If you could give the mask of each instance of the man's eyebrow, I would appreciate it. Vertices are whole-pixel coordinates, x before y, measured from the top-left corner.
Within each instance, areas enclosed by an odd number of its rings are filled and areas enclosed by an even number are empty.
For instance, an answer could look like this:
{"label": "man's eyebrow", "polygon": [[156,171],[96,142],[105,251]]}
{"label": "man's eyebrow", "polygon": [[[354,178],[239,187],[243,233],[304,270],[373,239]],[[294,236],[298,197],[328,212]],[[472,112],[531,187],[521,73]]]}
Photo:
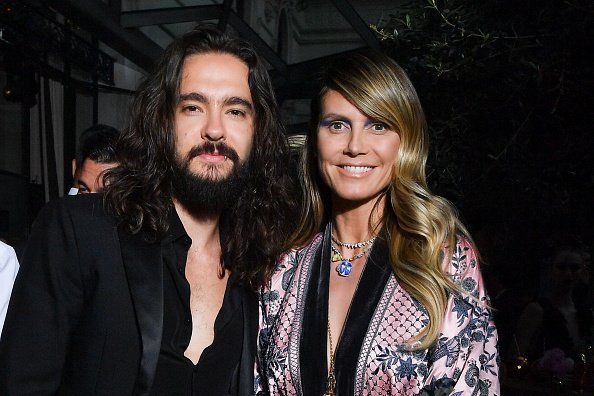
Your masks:
{"label": "man's eyebrow", "polygon": [[[253,106],[251,102],[247,99],[235,96],[225,98],[224,103],[225,106],[230,106],[237,105],[247,108],[251,113],[253,110]],[[191,93],[179,94],[179,102],[190,100],[195,101],[206,104],[209,103],[209,99],[205,96],[197,92],[189,92]]]}
{"label": "man's eyebrow", "polygon": [[253,111],[253,107],[252,103],[248,100],[240,97],[233,96],[226,99],[225,99],[224,103],[226,106],[230,106],[237,105],[242,106],[249,110],[250,112]]}
{"label": "man's eyebrow", "polygon": [[179,102],[186,100],[191,100],[196,101],[202,103],[207,103],[209,102],[207,98],[203,95],[199,93],[195,92],[189,92],[191,93],[180,94],[179,97]]}

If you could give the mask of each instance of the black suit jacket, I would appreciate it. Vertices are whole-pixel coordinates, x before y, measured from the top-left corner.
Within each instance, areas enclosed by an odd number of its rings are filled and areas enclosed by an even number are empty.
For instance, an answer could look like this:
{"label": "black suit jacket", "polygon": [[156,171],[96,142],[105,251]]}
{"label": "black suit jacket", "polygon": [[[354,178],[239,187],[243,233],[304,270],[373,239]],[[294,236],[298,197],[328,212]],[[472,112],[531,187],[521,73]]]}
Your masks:
{"label": "black suit jacket", "polygon": [[[49,203],[37,219],[21,261],[21,267],[14,287],[0,344],[0,395],[147,395],[152,384],[160,351],[163,320],[163,268],[160,242],[149,243],[140,234],[131,235],[118,230],[115,219],[104,212],[101,194],[89,194],[85,196],[68,197]],[[230,385],[241,395],[253,394],[253,373],[257,327],[257,300],[255,294],[246,290],[244,294],[244,338],[242,354],[235,383]]]}

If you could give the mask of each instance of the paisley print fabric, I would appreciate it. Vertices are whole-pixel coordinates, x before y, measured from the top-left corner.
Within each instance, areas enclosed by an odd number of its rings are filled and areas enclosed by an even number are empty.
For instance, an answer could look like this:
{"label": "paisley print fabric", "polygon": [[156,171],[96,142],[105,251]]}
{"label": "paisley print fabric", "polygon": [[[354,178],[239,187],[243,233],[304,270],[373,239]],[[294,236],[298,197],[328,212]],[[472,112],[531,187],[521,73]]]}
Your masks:
{"label": "paisley print fabric", "polygon": [[[440,334],[434,346],[427,350],[411,351],[404,342],[421,331],[429,322],[424,307],[409,295],[400,285],[391,272],[386,276],[385,286],[379,289],[377,303],[370,311],[371,319],[367,325],[362,326],[362,341],[353,360],[356,364],[353,370],[354,378],[342,382],[338,395],[499,395],[497,335],[475,252],[468,240],[459,236],[452,258],[443,264],[444,269],[465,293],[461,295],[450,294]],[[327,247],[323,245],[324,234],[319,234],[306,247],[289,251],[278,260],[277,268],[269,287],[260,292],[260,325],[255,393],[275,395],[309,395],[305,384],[312,378],[303,378],[301,353],[318,354],[325,359],[325,351],[302,351],[303,338],[314,336],[303,332],[304,316],[311,314],[305,304],[308,285],[318,281],[312,277],[312,268],[320,257],[320,250]],[[318,380],[322,381],[327,377],[324,371]],[[364,271],[373,270],[368,263]],[[389,263],[383,263],[388,270]]]}

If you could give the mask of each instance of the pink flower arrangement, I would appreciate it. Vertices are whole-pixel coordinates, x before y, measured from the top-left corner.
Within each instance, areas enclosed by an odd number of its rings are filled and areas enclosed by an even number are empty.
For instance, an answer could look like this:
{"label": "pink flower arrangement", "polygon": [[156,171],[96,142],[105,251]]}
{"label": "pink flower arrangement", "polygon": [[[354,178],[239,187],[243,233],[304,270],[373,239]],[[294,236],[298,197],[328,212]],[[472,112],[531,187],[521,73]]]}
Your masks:
{"label": "pink flower arrangement", "polygon": [[573,371],[574,367],[574,360],[565,356],[565,353],[560,348],[553,348],[545,352],[542,358],[538,361],[537,366],[538,371],[542,373],[549,373],[558,378],[562,378]]}

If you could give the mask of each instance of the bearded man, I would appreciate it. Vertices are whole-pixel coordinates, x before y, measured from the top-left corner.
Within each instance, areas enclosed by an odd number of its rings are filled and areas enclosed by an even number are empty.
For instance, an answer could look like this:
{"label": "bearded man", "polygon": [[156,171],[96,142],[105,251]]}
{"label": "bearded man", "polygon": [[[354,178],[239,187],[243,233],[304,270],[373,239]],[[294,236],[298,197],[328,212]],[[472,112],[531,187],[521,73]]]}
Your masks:
{"label": "bearded man", "polygon": [[279,122],[272,87],[264,65],[249,44],[203,25],[172,43],[165,51],[154,72],[142,83],[132,104],[129,122],[116,146],[119,165],[105,173],[105,193],[63,198],[46,206],[36,222],[15,285],[0,346],[0,395],[52,394],[97,395],[203,395],[252,394],[254,358],[257,327],[257,300],[253,291],[270,275],[291,229],[290,213],[295,213],[287,167],[288,145]]}

